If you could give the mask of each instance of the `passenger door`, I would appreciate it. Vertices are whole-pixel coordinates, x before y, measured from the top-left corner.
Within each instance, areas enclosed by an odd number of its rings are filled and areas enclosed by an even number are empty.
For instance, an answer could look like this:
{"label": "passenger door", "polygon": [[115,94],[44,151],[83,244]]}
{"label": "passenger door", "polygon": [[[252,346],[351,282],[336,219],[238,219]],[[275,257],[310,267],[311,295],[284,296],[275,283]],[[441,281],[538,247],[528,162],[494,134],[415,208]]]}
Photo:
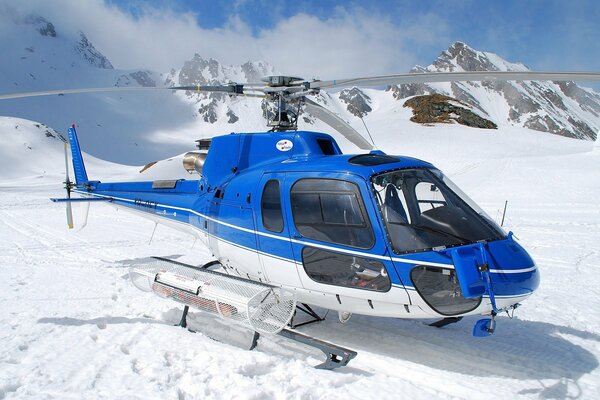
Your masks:
{"label": "passenger door", "polygon": [[294,287],[302,287],[295,262],[289,235],[287,216],[283,211],[287,198],[282,191],[284,184],[285,174],[268,173],[263,175],[258,189],[259,199],[259,206],[256,215],[256,221],[259,249],[259,255],[268,283]]}
{"label": "passenger door", "polygon": [[[286,189],[289,193],[289,205],[286,209],[290,223],[290,234],[299,275],[304,288],[311,291],[319,291],[325,296],[334,296],[341,308],[345,306],[355,310],[365,307],[373,308],[376,300],[391,301],[389,294],[392,284],[403,288],[392,264],[382,233],[370,192],[363,179],[347,174],[327,174],[327,178],[317,175],[308,178],[306,173],[289,173],[286,177]],[[409,305],[408,294],[403,289],[401,294]],[[394,297],[394,302],[402,302],[402,298]],[[356,304],[357,298],[365,304]],[[398,292],[394,291],[396,297]]]}

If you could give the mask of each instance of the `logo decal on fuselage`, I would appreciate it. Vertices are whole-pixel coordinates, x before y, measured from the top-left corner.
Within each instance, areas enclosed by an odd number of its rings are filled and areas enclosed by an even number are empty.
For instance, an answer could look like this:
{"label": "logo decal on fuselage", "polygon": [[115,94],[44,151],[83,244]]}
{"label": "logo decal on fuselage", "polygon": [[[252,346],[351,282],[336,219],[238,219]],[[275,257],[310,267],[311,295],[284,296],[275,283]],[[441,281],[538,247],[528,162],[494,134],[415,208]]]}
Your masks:
{"label": "logo decal on fuselage", "polygon": [[293,147],[293,142],[289,140],[283,139],[285,140],[281,140],[276,143],[276,147],[278,150],[283,152],[291,150]]}

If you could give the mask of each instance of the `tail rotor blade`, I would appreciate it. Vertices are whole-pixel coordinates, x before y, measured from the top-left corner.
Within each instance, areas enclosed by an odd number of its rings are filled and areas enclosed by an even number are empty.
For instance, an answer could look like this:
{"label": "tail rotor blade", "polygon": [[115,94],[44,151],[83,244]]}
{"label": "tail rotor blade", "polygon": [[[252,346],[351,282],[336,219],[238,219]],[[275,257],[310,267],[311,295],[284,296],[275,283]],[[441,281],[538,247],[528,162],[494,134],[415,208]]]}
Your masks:
{"label": "tail rotor blade", "polygon": [[[71,184],[69,176],[68,153],[68,147],[67,142],[64,143],[65,163],[65,187],[67,191],[67,198],[71,199]],[[66,202],[66,209],[67,221],[69,229],[73,229],[74,226],[73,221],[72,207],[70,202]]]}
{"label": "tail rotor blade", "polygon": [[[70,183],[69,174],[68,155],[68,146],[67,142],[64,142],[65,165],[65,172],[66,178],[65,182],[68,183]],[[67,191],[69,195],[70,193],[70,188],[71,187],[67,186]]]}
{"label": "tail rotor blade", "polygon": [[69,229],[73,229],[74,226],[73,221],[72,209],[71,204],[70,202],[66,202],[66,209],[67,221]]}
{"label": "tail rotor blade", "polygon": [[89,213],[90,205],[89,201],[88,203],[87,201],[85,204],[85,212],[84,221],[80,228],[79,227],[78,232],[82,230],[87,226]]}

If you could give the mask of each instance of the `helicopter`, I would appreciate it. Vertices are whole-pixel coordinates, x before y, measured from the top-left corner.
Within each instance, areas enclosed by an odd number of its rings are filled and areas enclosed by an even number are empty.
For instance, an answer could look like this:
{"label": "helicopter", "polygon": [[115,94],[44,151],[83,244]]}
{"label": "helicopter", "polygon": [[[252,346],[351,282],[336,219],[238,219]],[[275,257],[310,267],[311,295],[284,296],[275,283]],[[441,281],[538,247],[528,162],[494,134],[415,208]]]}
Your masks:
{"label": "helicopter", "polygon": [[[1,99],[94,92],[177,90],[263,98],[271,107],[267,132],[234,133],[196,141],[198,149],[185,154],[182,165],[194,178],[140,182],[104,182],[89,180],[74,124],[67,132],[75,181],[70,181],[67,146],[65,142],[66,198],[51,200],[66,203],[68,225],[73,228],[72,202],[105,202],[192,235],[209,249],[215,259],[199,268],[159,257],[131,268],[129,276],[138,288],[185,304],[180,325],[185,327],[189,306],[239,322],[259,333],[275,333],[316,346],[327,354],[327,361],[320,367],[332,369],[348,363],[357,353],[289,330],[298,309],[318,320],[323,320],[310,306],[336,311],[343,324],[354,314],[405,319],[438,319],[432,326],[442,327],[470,315],[484,315],[473,327],[473,336],[489,336],[495,332],[497,314],[513,311],[539,287],[540,271],[532,258],[510,232],[506,232],[441,171],[429,162],[399,155],[389,155],[378,149],[338,116],[310,98],[323,90],[352,86],[378,87],[395,84],[466,81],[525,80],[600,80],[600,73],[586,72],[479,71],[463,72],[402,74],[324,81],[288,76],[270,76],[257,83],[140,88],[126,87],[72,89],[0,95]],[[298,118],[304,110],[321,119],[364,152],[358,154],[344,155],[334,137],[326,133],[298,130]]]}

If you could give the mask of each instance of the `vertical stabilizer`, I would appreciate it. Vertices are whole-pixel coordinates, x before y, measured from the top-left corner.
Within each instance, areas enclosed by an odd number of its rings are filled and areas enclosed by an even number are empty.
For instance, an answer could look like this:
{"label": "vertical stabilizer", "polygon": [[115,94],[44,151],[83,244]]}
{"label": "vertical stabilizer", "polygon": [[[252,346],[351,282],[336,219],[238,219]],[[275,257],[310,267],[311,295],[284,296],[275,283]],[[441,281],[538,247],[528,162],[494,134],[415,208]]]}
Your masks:
{"label": "vertical stabilizer", "polygon": [[69,127],[68,133],[68,137],[72,155],[73,166],[75,177],[76,185],[81,186],[86,184],[89,182],[85,167],[76,132],[74,123],[70,129]]}

